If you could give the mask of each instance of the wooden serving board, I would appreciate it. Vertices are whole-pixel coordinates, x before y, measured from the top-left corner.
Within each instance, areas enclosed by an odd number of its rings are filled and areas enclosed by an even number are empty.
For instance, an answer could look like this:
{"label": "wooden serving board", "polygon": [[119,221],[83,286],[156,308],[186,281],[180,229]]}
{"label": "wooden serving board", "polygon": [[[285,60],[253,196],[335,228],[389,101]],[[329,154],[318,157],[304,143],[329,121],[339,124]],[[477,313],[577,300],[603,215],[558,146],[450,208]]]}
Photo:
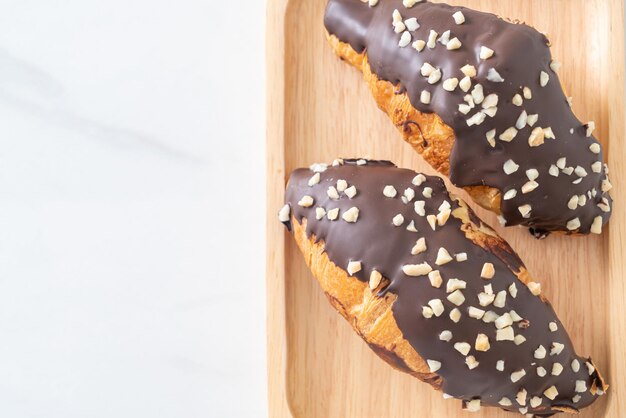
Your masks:
{"label": "wooden serving board", "polygon": [[[326,0],[268,0],[267,33],[268,122],[267,131],[267,280],[269,417],[330,418],[477,417],[508,417],[512,415],[496,409],[483,408],[479,414],[463,413],[459,400],[446,400],[428,385],[395,370],[378,358],[330,306],[291,238],[275,215],[283,204],[284,185],[291,170],[317,162],[330,162],[337,157],[364,157],[393,160],[398,166],[435,173],[402,139],[385,115],[378,110],[359,72],[337,59],[326,43],[322,21]],[[603,235],[578,238],[552,236],[539,242],[523,228],[501,228],[494,215],[472,205],[479,215],[505,237],[525,262],[530,272],[540,281],[581,355],[591,355],[611,386],[609,393],[581,413],[581,417],[626,417],[626,409],[626,211],[626,146],[624,112],[624,0],[452,0],[453,3],[520,19],[549,34],[554,57],[563,63],[560,75],[569,94],[574,97],[574,110],[582,121],[595,120],[598,135],[608,153],[614,200],[613,216]]]}

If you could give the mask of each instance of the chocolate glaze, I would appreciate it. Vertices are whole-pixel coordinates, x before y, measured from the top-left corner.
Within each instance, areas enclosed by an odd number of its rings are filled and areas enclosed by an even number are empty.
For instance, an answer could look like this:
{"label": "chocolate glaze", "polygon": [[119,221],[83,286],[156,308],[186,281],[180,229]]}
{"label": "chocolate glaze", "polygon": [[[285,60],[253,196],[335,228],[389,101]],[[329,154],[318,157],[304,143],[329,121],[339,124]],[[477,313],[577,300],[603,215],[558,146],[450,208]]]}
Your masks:
{"label": "chocolate glaze", "polygon": [[[388,291],[398,296],[392,307],[394,317],[404,337],[422,358],[440,361],[443,367],[436,373],[443,378],[442,391],[465,401],[480,398],[483,405],[497,406],[502,397],[508,397],[514,405],[503,409],[517,411],[521,406],[514,400],[521,387],[528,391],[528,400],[535,395],[543,398],[542,409],[529,408],[529,412],[544,416],[559,412],[547,406],[564,406],[579,409],[594,401],[595,396],[586,390],[579,402],[573,403],[575,380],[585,380],[588,389],[598,377],[596,372],[589,376],[584,359],[576,355],[566,331],[549,304],[534,295],[515,275],[524,265],[508,245],[499,239],[489,252],[467,238],[461,228],[462,222],[452,215],[445,225],[432,230],[426,218],[415,214],[414,201],[425,200],[426,215],[436,214],[444,199],[455,209],[460,205],[451,199],[441,178],[426,176],[426,181],[419,187],[412,184],[416,172],[398,168],[389,162],[368,161],[366,165],[358,166],[351,160],[345,160],[344,165],[328,167],[321,175],[320,183],[311,187],[307,183],[314,173],[309,169],[299,169],[292,172],[286,192],[286,203],[291,209],[291,219],[299,223],[306,219],[306,234],[322,244],[330,260],[345,271],[350,260],[360,261],[363,269],[354,276],[365,282],[374,268],[390,282],[377,296],[383,297]],[[531,325],[524,329],[513,324],[515,334],[522,334],[527,340],[519,346],[511,341],[496,341],[496,326],[469,317],[467,312],[469,305],[501,314],[514,310]],[[449,317],[449,313],[455,306],[447,300],[446,281],[451,278],[466,280],[467,288],[463,291],[466,301],[460,308],[463,318],[456,324]],[[477,295],[490,283],[495,293],[507,289],[515,282],[519,293],[515,299],[507,293],[506,306],[502,308],[480,306]],[[410,277],[404,274],[402,265],[427,262],[441,273],[444,282],[440,288],[432,287],[427,277]],[[338,201],[327,196],[327,187],[336,185],[341,178],[357,188],[357,195],[351,200],[342,192]],[[472,347],[470,353],[481,364],[470,371],[465,363],[465,357],[453,348],[455,342],[468,342]],[[446,310],[440,317],[424,318],[421,311],[430,299],[441,299]],[[451,255],[466,252],[468,259],[462,262],[453,261],[437,267],[435,261],[440,247],[447,249]],[[316,207],[341,209],[337,221],[317,220],[315,214]],[[485,352],[475,351],[474,345],[478,332],[488,336],[492,348]],[[357,223],[347,223],[340,216],[351,207],[360,208]],[[494,263],[495,277],[489,281],[479,277],[485,262]],[[427,251],[415,256],[411,255],[411,249],[420,237],[425,237]],[[541,394],[552,385],[556,385],[559,394],[553,402]],[[515,384],[510,380],[511,372],[525,368],[527,375]],[[407,204],[400,199],[407,187],[415,190],[415,198]],[[399,193],[394,199],[383,196],[383,188],[392,184]],[[297,204],[304,195],[314,197],[314,204],[307,209]],[[563,364],[563,373],[558,377],[550,375],[553,361]],[[548,355],[553,341],[566,346],[559,355]],[[534,350],[542,344],[548,352],[545,359],[534,359]],[[451,342],[440,341],[438,335],[444,330],[450,330],[454,336]],[[398,213],[403,215],[405,223],[397,228],[391,221]],[[578,359],[582,367],[576,374],[570,366],[573,359]],[[432,187],[432,198],[423,198],[424,187]],[[544,367],[548,374],[542,378],[535,372],[538,366]],[[505,360],[504,372],[496,371],[497,360]],[[558,331],[550,332],[548,324],[553,321],[558,324]],[[412,219],[418,233],[405,229]],[[470,211],[470,219],[478,225],[481,221]]]}
{"label": "chocolate glaze", "polygon": [[[503,194],[513,188],[518,192],[515,198],[502,202],[501,210],[508,226],[521,224],[530,227],[536,236],[545,236],[546,231],[567,231],[567,221],[579,217],[581,226],[577,232],[588,233],[595,216],[601,216],[605,224],[610,215],[596,206],[605,197],[610,200],[608,193],[601,193],[601,182],[606,178],[605,169],[600,173],[592,173],[591,164],[604,159],[602,153],[595,155],[589,149],[590,144],[599,142],[594,138],[586,138],[586,127],[572,113],[556,73],[550,68],[551,58],[548,39],[530,26],[507,22],[494,15],[460,7],[422,2],[411,8],[404,7],[401,0],[382,0],[374,8],[359,0],[329,0],[324,18],[327,31],[352,47],[357,53],[366,52],[372,71],[379,78],[397,85],[398,92],[406,91],[413,107],[424,113],[437,113],[455,132],[456,138],[450,158],[450,179],[457,186],[485,185],[499,189]],[[458,86],[454,92],[444,91],[443,80],[454,77],[461,80],[464,76],[460,69],[467,64],[475,65],[478,75],[472,79],[472,88],[477,82],[483,86],[485,96],[495,92],[499,97],[497,114],[492,118],[488,117],[481,125],[468,127],[466,120],[482,107],[478,106],[465,116],[457,110],[466,94]],[[416,17],[421,27],[412,33],[412,41],[420,39],[426,41],[431,28],[440,35],[447,30],[451,30],[450,38],[458,37],[462,44],[461,49],[450,51],[438,42],[436,48],[419,52],[410,45],[401,49],[398,45],[401,34],[393,32],[392,11],[399,10],[403,19]],[[546,139],[543,145],[530,148],[528,141],[532,128],[527,126],[520,131],[512,142],[497,140],[494,149],[486,141],[486,132],[496,128],[496,138],[509,127],[513,127],[524,109],[529,114],[538,114],[539,118],[534,127],[552,128],[557,139]],[[567,167],[581,166],[589,173],[578,185],[571,183],[579,177],[562,173],[556,178],[548,174],[549,167],[562,157],[567,157]],[[442,80],[431,86],[419,71],[425,61],[442,70]],[[539,170],[538,188],[525,195],[520,189],[528,180],[525,171],[532,168]],[[567,204],[572,195],[585,195],[595,187],[597,195],[588,199],[587,204],[574,210],[568,209]],[[526,85],[532,90],[532,100],[525,100],[521,108],[512,104],[512,99]],[[516,173],[507,176],[503,171],[503,164],[511,158],[521,167]],[[487,74],[492,67],[506,80],[501,83],[487,81]],[[533,205],[530,218],[524,219],[517,208],[526,203]],[[496,51],[492,58],[485,60],[479,58],[481,45]],[[420,102],[421,90],[430,90],[432,97],[429,106]],[[460,10],[465,15],[465,24],[456,25],[451,15]],[[542,88],[539,83],[541,70],[550,75],[549,83]]]}

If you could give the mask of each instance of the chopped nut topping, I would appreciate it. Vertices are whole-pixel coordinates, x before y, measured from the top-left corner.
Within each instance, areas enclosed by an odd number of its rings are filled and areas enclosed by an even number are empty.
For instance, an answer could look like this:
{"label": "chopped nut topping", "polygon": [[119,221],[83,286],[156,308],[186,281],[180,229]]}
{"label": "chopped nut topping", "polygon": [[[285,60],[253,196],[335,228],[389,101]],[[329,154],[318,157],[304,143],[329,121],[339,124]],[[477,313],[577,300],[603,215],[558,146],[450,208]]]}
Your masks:
{"label": "chopped nut topping", "polygon": [[490,344],[487,335],[483,334],[478,334],[478,335],[475,342],[475,348],[477,351],[481,351],[485,352],[489,350],[490,348]]}
{"label": "chopped nut topping", "polygon": [[446,297],[449,301],[457,306],[459,306],[463,304],[465,300],[465,298],[463,294],[459,289],[455,291]]}
{"label": "chopped nut topping", "polygon": [[530,169],[525,171],[528,179],[532,181],[537,179],[539,177],[539,173],[538,170],[534,169]]}
{"label": "chopped nut topping", "polygon": [[393,9],[395,10],[392,13],[392,19],[393,23],[401,22],[402,21],[402,17],[400,13],[397,9]]}
{"label": "chopped nut topping", "polygon": [[362,266],[360,261],[350,261],[348,265],[347,270],[350,276],[351,276],[360,271],[361,271]]}
{"label": "chopped nut topping", "polygon": [[414,209],[416,213],[420,216],[425,216],[425,201],[420,201],[422,200],[414,202]]}
{"label": "chopped nut topping", "polygon": [[563,172],[563,173],[569,176],[570,175],[573,173],[574,169],[573,167],[567,167],[561,171]]}
{"label": "chopped nut topping", "polygon": [[398,214],[392,219],[392,223],[397,227],[401,226],[404,222],[404,218],[402,214]]}
{"label": "chopped nut topping", "polygon": [[501,308],[505,308],[504,307],[506,303],[506,298],[507,294],[505,290],[498,292],[493,303],[495,307]]}
{"label": "chopped nut topping", "polygon": [[470,370],[474,369],[474,368],[478,367],[479,363],[475,358],[474,356],[470,356],[466,357],[466,364]]}
{"label": "chopped nut topping", "polygon": [[436,71],[431,72],[427,80],[429,84],[435,84],[439,82],[442,76],[441,70],[439,69],[434,70]]}
{"label": "chopped nut topping", "polygon": [[412,18],[410,18],[404,21],[404,23],[407,29],[412,32],[418,29],[420,26],[416,18],[414,17]]}
{"label": "chopped nut topping", "polygon": [[578,206],[579,200],[579,196],[577,195],[573,195],[568,202],[568,204],[567,205],[570,210],[575,210]]}
{"label": "chopped nut topping", "polygon": [[527,286],[533,295],[538,296],[541,292],[541,287],[540,283],[534,282],[530,281],[532,282],[527,283]]}
{"label": "chopped nut topping", "polygon": [[378,3],[379,0],[368,0],[368,5],[371,7],[375,7]]}
{"label": "chopped nut topping", "polygon": [[530,405],[532,408],[536,408],[540,406],[542,402],[542,398],[538,397],[539,396],[535,396],[530,399]]}
{"label": "chopped nut topping", "polygon": [[527,120],[528,116],[526,111],[524,110],[520,115],[517,120],[515,125],[516,129],[520,130],[524,128],[527,124]]}
{"label": "chopped nut topping", "polygon": [[403,271],[406,275],[415,277],[420,276],[424,276],[431,272],[432,270],[431,266],[426,262],[419,264],[409,264],[402,267]]}
{"label": "chopped nut topping", "polygon": [[369,280],[369,286],[371,290],[373,290],[377,288],[380,284],[382,280],[382,276],[378,271],[374,270],[372,270]]}
{"label": "chopped nut topping", "polygon": [[496,363],[496,370],[500,371],[504,371],[504,364],[505,364],[503,360],[498,360]]}
{"label": "chopped nut topping", "polygon": [[465,17],[461,11],[457,11],[452,15],[454,20],[457,25],[460,25],[464,23],[465,21]]}
{"label": "chopped nut topping", "polygon": [[510,377],[511,381],[515,383],[516,382],[523,378],[526,374],[525,370],[523,369],[522,369],[512,373]]}
{"label": "chopped nut topping", "polygon": [[499,99],[497,94],[489,94],[489,95],[485,97],[482,103],[482,107],[485,109],[496,107],[498,104]]}
{"label": "chopped nut topping", "polygon": [[436,42],[438,35],[438,34],[436,31],[432,30],[431,29],[429,33],[427,45],[429,49],[434,49],[436,46]]}
{"label": "chopped nut topping", "polygon": [[519,107],[522,106],[523,102],[522,96],[520,94],[516,94],[513,96],[512,103],[512,104]]}
{"label": "chopped nut topping", "polygon": [[336,187],[339,192],[344,192],[348,188],[348,184],[346,180],[340,179],[337,181],[337,185]]}
{"label": "chopped nut topping", "polygon": [[571,363],[572,372],[573,370],[575,373],[579,372],[580,368],[580,364],[578,360],[576,359],[574,359]]}
{"label": "chopped nut topping", "polygon": [[534,357],[537,359],[544,359],[546,356],[547,352],[544,346],[542,345],[541,345],[535,350],[534,355]]}
{"label": "chopped nut topping", "polygon": [[591,137],[592,134],[595,129],[595,122],[593,121],[589,121],[586,126],[585,124],[586,130],[586,137]]}
{"label": "chopped nut topping", "polygon": [[436,216],[438,225],[441,226],[445,225],[445,224],[449,218],[451,211],[450,209],[446,209],[439,212]]}
{"label": "chopped nut topping", "polygon": [[415,40],[417,41],[413,42],[412,47],[418,51],[419,52],[423,51],[426,45],[426,42],[422,40]]}
{"label": "chopped nut topping", "polygon": [[494,300],[496,296],[493,294],[488,294],[486,293],[482,292],[478,294],[479,304],[484,307],[488,306],[493,303]]}
{"label": "chopped nut topping", "polygon": [[459,86],[464,92],[468,92],[470,90],[471,86],[471,80],[469,76],[467,76],[460,80]]}
{"label": "chopped nut topping", "polygon": [[424,0],[403,0],[403,4],[406,8],[410,8],[414,6],[416,4]]}
{"label": "chopped nut topping", "polygon": [[533,129],[529,137],[528,142],[531,147],[536,147],[544,143],[544,132],[542,128],[538,127]]}
{"label": "chopped nut topping", "polygon": [[551,127],[548,127],[543,129],[544,133],[544,137],[548,139],[556,139],[555,135]]}
{"label": "chopped nut topping", "polygon": [[578,403],[581,399],[582,397],[580,395],[576,395],[572,398],[572,402],[574,403]]}
{"label": "chopped nut topping", "polygon": [[424,237],[417,239],[416,243],[412,249],[411,252],[412,255],[416,255],[426,251],[427,247],[426,246],[425,239]]}
{"label": "chopped nut topping", "polygon": [[517,311],[511,310],[509,313],[513,321],[513,322],[517,322],[522,321],[522,317],[519,316],[516,312]]}
{"label": "chopped nut topping", "polygon": [[536,371],[537,371],[538,376],[543,377],[545,377],[547,374],[547,372],[545,368],[540,366],[541,367],[538,367]]}
{"label": "chopped nut topping", "polygon": [[298,203],[299,206],[304,207],[309,207],[313,205],[314,204],[314,200],[313,197],[306,195],[301,198],[301,199]]}
{"label": "chopped nut topping", "polygon": [[431,308],[432,309],[435,316],[439,317],[444,311],[444,306],[441,300],[439,299],[433,299],[428,302],[428,304]]}
{"label": "chopped nut topping", "polygon": [[446,293],[451,293],[455,291],[456,290],[462,289],[466,289],[466,282],[455,278],[451,278],[447,281],[446,286]]}
{"label": "chopped nut topping", "polygon": [[551,357],[553,355],[559,355],[562,351],[564,349],[564,345],[560,343],[556,342],[553,342],[551,348],[550,353]]}
{"label": "chopped nut topping", "polygon": [[487,80],[493,82],[497,83],[501,83],[505,81],[498,72],[495,68],[489,68],[487,76]]}
{"label": "chopped nut topping", "polygon": [[439,271],[438,270],[434,270],[429,273],[428,276],[432,287],[436,288],[440,287],[443,281]]}
{"label": "chopped nut topping", "polygon": [[328,211],[327,212],[327,218],[332,221],[336,220],[338,218],[339,212],[339,208],[335,208]]}
{"label": "chopped nut topping", "polygon": [[428,359],[427,362],[428,365],[431,373],[434,373],[440,369],[442,364],[438,361]]}
{"label": "chopped nut topping", "polygon": [[440,266],[441,265],[447,264],[448,262],[452,261],[452,258],[449,253],[445,248],[441,247],[442,248],[439,248],[435,264]]}
{"label": "chopped nut topping", "polygon": [[530,204],[526,204],[518,207],[518,211],[522,214],[523,218],[528,218],[530,217],[530,213],[532,209],[531,205]]}
{"label": "chopped nut topping", "polygon": [[428,215],[426,218],[433,231],[437,230],[436,229],[437,221],[437,217],[434,215]]}
{"label": "chopped nut topping", "polygon": [[509,175],[516,172],[519,168],[519,164],[518,166],[513,160],[509,159],[504,163],[503,168],[505,174]]}
{"label": "chopped nut topping", "polygon": [[538,119],[538,114],[529,114],[527,118],[527,122],[528,126],[532,127],[537,123]]}
{"label": "chopped nut topping", "polygon": [[476,84],[472,90],[471,95],[471,96],[475,104],[480,104],[483,102],[484,98],[484,91],[482,85],[478,84],[477,85]]}
{"label": "chopped nut topping", "polygon": [[351,200],[355,195],[356,197],[357,192],[356,188],[354,185],[346,189],[345,188],[345,193]]}
{"label": "chopped nut topping", "polygon": [[462,44],[458,38],[456,37],[447,42],[446,47],[449,50],[455,50],[459,49],[462,45]]}
{"label": "chopped nut topping", "polygon": [[458,262],[462,262],[467,261],[467,253],[463,252],[455,255],[455,260]]}
{"label": "chopped nut topping", "polygon": [[337,190],[334,186],[330,186],[327,190],[327,193],[328,197],[334,200],[338,200],[340,198],[339,194]]}
{"label": "chopped nut topping", "polygon": [[554,363],[553,365],[551,374],[555,376],[559,376],[562,372],[563,370],[563,366],[559,363]]}
{"label": "chopped nut topping", "polygon": [[[480,411],[481,403],[480,399],[473,399],[465,403],[465,407],[464,409],[469,412],[478,412]],[[476,365],[478,365],[478,362],[476,362]],[[470,367],[471,370],[474,367]]]}
{"label": "chopped nut topping", "polygon": [[431,198],[432,197],[432,193],[433,191],[431,187],[425,187],[422,192],[422,195],[427,198]]}
{"label": "chopped nut topping", "polygon": [[493,311],[487,311],[483,317],[483,322],[488,323],[494,323],[499,317],[499,315]]}
{"label": "chopped nut topping", "polygon": [[587,391],[587,389],[586,382],[583,380],[577,380],[575,386],[575,391],[578,393],[583,393]]}
{"label": "chopped nut topping", "polygon": [[480,112],[475,114],[470,118],[466,121],[467,125],[470,126],[479,125],[483,123],[486,117],[485,113]]}
{"label": "chopped nut topping", "polygon": [[320,181],[321,176],[319,172],[317,172],[310,178],[307,185],[311,187],[319,183]]}
{"label": "chopped nut topping", "polygon": [[596,216],[593,221],[592,225],[591,226],[590,232],[594,234],[601,234],[602,232],[602,217],[600,216]]}
{"label": "chopped nut topping", "polygon": [[553,165],[551,165],[549,169],[549,173],[551,176],[558,177],[559,173],[559,170],[557,166]]}
{"label": "chopped nut topping", "polygon": [[591,376],[595,371],[595,367],[589,362],[587,361],[585,364],[588,370],[588,374]]}
{"label": "chopped nut topping", "polygon": [[567,229],[571,231],[580,228],[581,224],[579,218],[575,218],[567,222],[567,226],[566,224]]}
{"label": "chopped nut topping", "polygon": [[512,283],[509,287],[509,294],[514,298],[516,298],[517,294],[517,288],[515,283]]}
{"label": "chopped nut topping", "polygon": [[480,53],[480,59],[485,60],[486,60],[490,58],[494,55],[494,51],[491,49],[487,47],[483,46],[481,46]]}
{"label": "chopped nut topping", "polygon": [[502,329],[507,327],[513,324],[513,321],[509,313],[505,313],[499,317],[495,322],[496,328],[498,329]]}
{"label": "chopped nut topping", "polygon": [[540,83],[541,87],[545,87],[548,83],[550,78],[549,75],[550,74],[545,73],[547,72],[541,71],[540,76]]}
{"label": "chopped nut topping", "polygon": [[491,263],[484,263],[484,264],[481,271],[481,278],[486,279],[491,279],[494,277],[495,273],[495,269],[493,264]]}
{"label": "chopped nut topping", "polygon": [[514,341],[514,333],[513,328],[509,326],[510,327],[507,327],[502,329],[498,329],[496,335],[496,340],[499,341]]}
{"label": "chopped nut topping", "polygon": [[398,44],[400,46],[399,47],[403,48],[407,46],[411,43],[411,35],[409,31],[403,31],[402,34]]}
{"label": "chopped nut topping", "polygon": [[471,78],[476,76],[477,72],[475,67],[469,64],[467,64],[461,68],[461,72],[466,76]]}
{"label": "chopped nut topping", "polygon": [[321,207],[317,207],[316,210],[316,219],[319,220],[320,220],[326,216],[326,211],[325,209]]}
{"label": "chopped nut topping", "polygon": [[588,174],[584,168],[580,166],[577,166],[574,171],[574,173],[580,177],[584,177]]}
{"label": "chopped nut topping", "polygon": [[459,309],[455,308],[450,312],[449,316],[452,321],[456,323],[458,323],[461,318],[461,313]]}
{"label": "chopped nut topping", "polygon": [[394,186],[390,185],[386,185],[383,191],[384,196],[388,197],[389,198],[394,198],[397,194],[397,192]]}
{"label": "chopped nut topping", "polygon": [[431,96],[430,92],[424,90],[421,92],[420,99],[421,103],[426,104],[430,104]]}
{"label": "chopped nut topping", "polygon": [[418,174],[413,178],[412,183],[413,185],[419,186],[425,182],[426,181],[426,177],[422,174]]}
{"label": "chopped nut topping", "polygon": [[352,223],[356,222],[358,219],[359,213],[359,209],[356,207],[352,207],[342,214],[342,219],[347,222]]}
{"label": "chopped nut topping", "polygon": [[428,319],[432,318],[433,314],[434,314],[431,308],[426,306],[423,306],[422,309],[422,316],[427,319]]}
{"label": "chopped nut topping", "polygon": [[527,399],[527,391],[523,388],[519,390],[516,396],[516,401],[517,401],[519,405],[523,406],[526,405]]}
{"label": "chopped nut topping", "polygon": [[310,170],[314,172],[317,172],[321,173],[327,170],[327,164],[323,163],[315,163],[310,166]]}
{"label": "chopped nut topping", "polygon": [[591,166],[592,172],[597,173],[601,173],[602,171],[602,163],[599,161],[595,161]]}
{"label": "chopped nut topping", "polygon": [[498,402],[501,406],[512,406],[512,403],[508,398],[504,397]]}
{"label": "chopped nut topping", "polygon": [[554,400],[558,394],[558,392],[555,386],[554,385],[544,391],[544,396],[551,400]]}
{"label": "chopped nut topping", "polygon": [[486,137],[488,142],[492,148],[495,147],[495,139],[496,131],[494,128],[486,133]]}
{"label": "chopped nut topping", "polygon": [[395,33],[402,33],[406,30],[406,26],[402,21],[398,21],[393,23]]}
{"label": "chopped nut topping", "polygon": [[458,79],[456,78],[448,78],[450,79],[446,79],[443,83],[443,86],[444,90],[451,92],[455,90],[459,83]]}
{"label": "chopped nut topping", "polygon": [[288,222],[290,219],[290,206],[286,203],[280,210],[278,214],[279,221],[282,222]]}
{"label": "chopped nut topping", "polygon": [[450,39],[451,32],[450,30],[446,30],[439,38],[438,40],[441,44],[445,46],[449,43]]}
{"label": "chopped nut topping", "polygon": [[506,142],[511,142],[516,136],[518,132],[516,128],[515,127],[511,127],[507,129],[503,132],[503,133],[499,135],[499,139]]}
{"label": "chopped nut topping", "polygon": [[447,342],[451,341],[452,337],[453,337],[452,332],[448,330],[443,330],[439,335],[439,339],[443,341]]}
{"label": "chopped nut topping", "polygon": [[523,94],[524,98],[528,100],[532,99],[532,92],[530,88],[528,87],[524,87],[523,90]]}
{"label": "chopped nut topping", "polygon": [[556,332],[558,329],[558,324],[557,326],[556,322],[550,322],[549,325],[549,330],[552,332]]}
{"label": "chopped nut topping", "polygon": [[477,319],[481,320],[485,313],[485,311],[471,306],[470,306],[468,310],[468,313],[471,318]]}
{"label": "chopped nut topping", "polygon": [[602,180],[601,188],[602,192],[607,192],[611,190],[612,188],[612,186],[607,177],[606,179]]}
{"label": "chopped nut topping", "polygon": [[530,182],[526,182],[522,187],[522,193],[525,194],[532,192],[534,190],[539,186],[537,182],[533,181],[528,181]]}
{"label": "chopped nut topping", "polygon": [[454,348],[463,355],[466,356],[467,356],[471,348],[470,344],[466,342],[459,342],[454,344]]}

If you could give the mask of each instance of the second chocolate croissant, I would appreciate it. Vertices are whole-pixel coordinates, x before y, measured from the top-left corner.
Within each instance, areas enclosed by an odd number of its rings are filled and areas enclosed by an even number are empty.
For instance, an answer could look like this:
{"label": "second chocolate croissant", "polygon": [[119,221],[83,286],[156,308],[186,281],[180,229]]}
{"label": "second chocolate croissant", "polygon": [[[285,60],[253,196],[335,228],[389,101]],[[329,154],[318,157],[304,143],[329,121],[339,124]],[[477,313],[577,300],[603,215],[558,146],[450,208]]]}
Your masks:
{"label": "second chocolate croissant", "polygon": [[577,355],[562,324],[518,257],[505,241],[477,218],[464,202],[448,193],[442,179],[399,168],[388,162],[357,160],[337,160],[334,166],[316,165],[309,169],[298,169],[291,175],[279,219],[289,227],[308,265],[332,304],[377,354],[394,367],[426,382],[450,396],[463,400],[466,409],[476,410],[482,405],[499,407],[511,411],[546,416],[559,412],[575,412],[596,400],[607,389],[591,360]]}

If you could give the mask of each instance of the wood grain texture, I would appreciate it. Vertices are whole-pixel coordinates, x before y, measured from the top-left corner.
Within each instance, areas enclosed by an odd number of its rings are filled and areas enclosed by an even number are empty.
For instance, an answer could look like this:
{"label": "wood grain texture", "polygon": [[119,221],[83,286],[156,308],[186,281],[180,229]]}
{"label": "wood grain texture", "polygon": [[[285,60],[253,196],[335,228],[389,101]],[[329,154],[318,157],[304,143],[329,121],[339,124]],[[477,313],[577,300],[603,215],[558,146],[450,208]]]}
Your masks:
{"label": "wood grain texture", "polygon": [[[478,416],[460,411],[460,400],[441,400],[441,395],[422,382],[396,371],[379,359],[330,306],[294,244],[275,215],[282,204],[286,177],[292,169],[320,161],[331,162],[336,156],[363,156],[394,161],[397,165],[435,174],[401,138],[386,116],[378,110],[360,74],[334,56],[325,41],[322,18],[326,0],[268,0],[267,31],[268,154],[267,169],[267,278],[269,407],[271,417],[326,418]],[[552,237],[538,242],[523,229],[499,227],[495,215],[471,206],[511,244],[524,260],[530,272],[538,278],[570,334],[579,353],[592,356],[611,386],[609,394],[581,413],[581,417],[626,417],[626,359],[623,354],[626,337],[626,260],[626,194],[619,193],[626,182],[624,98],[624,0],[456,0],[451,3],[521,19],[550,35],[554,57],[563,63],[560,75],[570,96],[574,96],[574,110],[581,120],[595,120],[597,133],[607,151],[613,184],[614,212],[604,235],[578,238]],[[497,409],[484,409],[477,415],[492,418],[513,416]]]}

